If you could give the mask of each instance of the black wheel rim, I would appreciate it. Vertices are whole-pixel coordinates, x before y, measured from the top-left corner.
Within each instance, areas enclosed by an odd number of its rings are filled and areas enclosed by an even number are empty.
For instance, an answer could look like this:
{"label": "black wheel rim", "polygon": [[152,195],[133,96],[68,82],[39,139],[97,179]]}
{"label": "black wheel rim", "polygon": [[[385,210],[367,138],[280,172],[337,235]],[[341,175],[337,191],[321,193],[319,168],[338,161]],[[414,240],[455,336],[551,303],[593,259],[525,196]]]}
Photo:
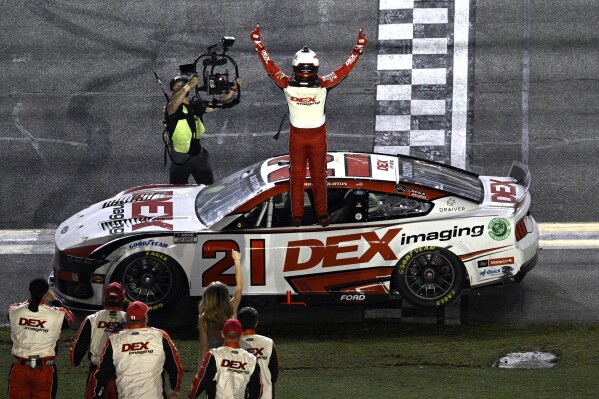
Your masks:
{"label": "black wheel rim", "polygon": [[415,256],[406,268],[404,276],[407,288],[412,294],[420,299],[430,301],[439,299],[445,296],[454,288],[456,278],[454,266],[448,258],[442,254],[437,252],[425,252]]}
{"label": "black wheel rim", "polygon": [[157,304],[163,301],[169,296],[173,283],[173,276],[171,270],[165,262],[155,257],[142,257],[134,260],[126,266],[123,273],[122,282],[127,297],[133,301],[141,301],[149,305]]}

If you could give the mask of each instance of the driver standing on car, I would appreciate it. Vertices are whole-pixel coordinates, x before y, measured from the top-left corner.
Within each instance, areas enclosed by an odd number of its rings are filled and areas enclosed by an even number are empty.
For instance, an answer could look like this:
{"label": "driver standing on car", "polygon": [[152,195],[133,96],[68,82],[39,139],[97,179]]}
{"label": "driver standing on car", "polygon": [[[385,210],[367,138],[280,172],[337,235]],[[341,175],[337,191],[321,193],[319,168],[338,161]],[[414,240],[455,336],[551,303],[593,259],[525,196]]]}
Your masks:
{"label": "driver standing on car", "polygon": [[250,35],[250,37],[266,72],[285,94],[289,111],[290,126],[289,147],[290,169],[290,189],[292,213],[292,224],[297,227],[301,225],[304,209],[304,190],[307,162],[309,168],[316,213],[319,223],[324,227],[329,226],[330,218],[327,212],[326,162],[327,144],[325,114],[325,104],[328,91],[337,85],[348,76],[361,56],[368,41],[362,30],[359,30],[357,41],[344,64],[326,76],[318,76],[319,61],[316,53],[306,46],[296,53],[292,60],[293,76],[287,76],[274,61],[262,41],[260,27],[258,23]]}
{"label": "driver standing on car", "polygon": [[[90,362],[85,397],[87,399],[92,399],[94,395],[94,389],[96,382],[94,377],[94,373],[99,362],[102,351],[109,335],[116,330],[122,329],[126,321],[126,316],[123,310],[124,293],[124,289],[121,284],[117,282],[113,282],[106,287],[104,298],[104,309],[90,315],[86,317],[82,323],[70,349],[70,358],[72,365],[76,367],[80,365],[84,356],[87,352]],[[104,399],[114,399],[118,398],[115,379],[113,378],[108,381],[104,394]]]}
{"label": "driver standing on car", "polygon": [[11,305],[8,314],[8,318],[10,322],[13,360],[9,375],[8,394],[8,399],[39,398],[56,398],[57,386],[57,371],[55,363],[56,345],[62,329],[68,329],[74,321],[74,316],[71,311],[63,307],[61,303],[49,289],[49,285],[43,278],[36,278],[30,282],[29,287],[30,297],[28,301]]}
{"label": "driver standing on car", "polygon": [[[172,143],[170,173],[170,184],[189,184],[189,178],[191,174],[197,184],[211,185],[214,181],[212,169],[210,164],[208,151],[201,144],[200,140],[205,131],[203,123],[203,115],[216,109],[215,107],[206,106],[195,96],[190,102],[189,93],[192,88],[198,85],[199,79],[197,75],[192,75],[189,79],[183,76],[177,76],[170,81],[170,88],[172,92],[172,97],[165,110],[166,129]],[[242,84],[242,80],[238,78],[228,93],[224,94],[219,98],[218,105],[222,108],[227,108],[227,104],[231,104],[238,86]]]}

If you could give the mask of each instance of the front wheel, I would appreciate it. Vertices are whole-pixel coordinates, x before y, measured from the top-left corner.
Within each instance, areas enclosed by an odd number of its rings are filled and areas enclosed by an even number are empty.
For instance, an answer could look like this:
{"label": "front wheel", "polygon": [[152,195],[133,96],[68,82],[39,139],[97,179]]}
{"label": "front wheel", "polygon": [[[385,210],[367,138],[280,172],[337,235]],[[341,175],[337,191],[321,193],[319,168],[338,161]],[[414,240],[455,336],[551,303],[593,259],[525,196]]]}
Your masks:
{"label": "front wheel", "polygon": [[429,308],[434,307],[442,307],[454,300],[461,292],[465,283],[465,274],[463,265],[456,255],[446,249],[432,246],[427,246],[414,249],[402,257],[398,263],[393,278],[394,285],[404,299],[416,306]]}
{"label": "front wheel", "polygon": [[142,301],[154,310],[163,308],[170,303],[184,291],[185,285],[183,273],[177,262],[167,255],[153,251],[145,251],[133,255],[127,258],[119,265],[111,279],[113,281],[117,281],[122,284],[125,290],[125,296],[128,301]]}

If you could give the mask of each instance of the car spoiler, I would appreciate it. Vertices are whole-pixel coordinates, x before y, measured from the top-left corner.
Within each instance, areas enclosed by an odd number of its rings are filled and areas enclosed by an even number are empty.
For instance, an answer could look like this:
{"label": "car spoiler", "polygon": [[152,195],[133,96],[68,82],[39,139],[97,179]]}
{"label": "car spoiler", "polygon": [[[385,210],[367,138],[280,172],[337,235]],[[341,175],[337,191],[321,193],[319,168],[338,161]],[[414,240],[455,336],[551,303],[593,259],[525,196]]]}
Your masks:
{"label": "car spoiler", "polygon": [[517,183],[523,187],[523,191],[519,198],[517,199],[518,201],[525,196],[529,189],[531,182],[531,176],[528,167],[524,164],[518,161],[513,161],[510,171],[508,176],[516,180]]}

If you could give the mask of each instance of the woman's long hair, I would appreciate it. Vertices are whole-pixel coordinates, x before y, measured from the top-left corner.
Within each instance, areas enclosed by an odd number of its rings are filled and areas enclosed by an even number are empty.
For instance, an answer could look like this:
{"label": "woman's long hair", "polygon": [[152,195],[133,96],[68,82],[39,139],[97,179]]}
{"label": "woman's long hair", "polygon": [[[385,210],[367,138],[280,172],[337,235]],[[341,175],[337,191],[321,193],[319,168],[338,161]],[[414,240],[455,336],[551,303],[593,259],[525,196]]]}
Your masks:
{"label": "woman's long hair", "polygon": [[224,325],[225,321],[233,316],[233,309],[230,301],[228,287],[224,284],[218,281],[215,281],[208,285],[204,291],[202,298],[199,304],[199,312],[206,324],[208,336],[211,337],[220,337],[220,333]]}

